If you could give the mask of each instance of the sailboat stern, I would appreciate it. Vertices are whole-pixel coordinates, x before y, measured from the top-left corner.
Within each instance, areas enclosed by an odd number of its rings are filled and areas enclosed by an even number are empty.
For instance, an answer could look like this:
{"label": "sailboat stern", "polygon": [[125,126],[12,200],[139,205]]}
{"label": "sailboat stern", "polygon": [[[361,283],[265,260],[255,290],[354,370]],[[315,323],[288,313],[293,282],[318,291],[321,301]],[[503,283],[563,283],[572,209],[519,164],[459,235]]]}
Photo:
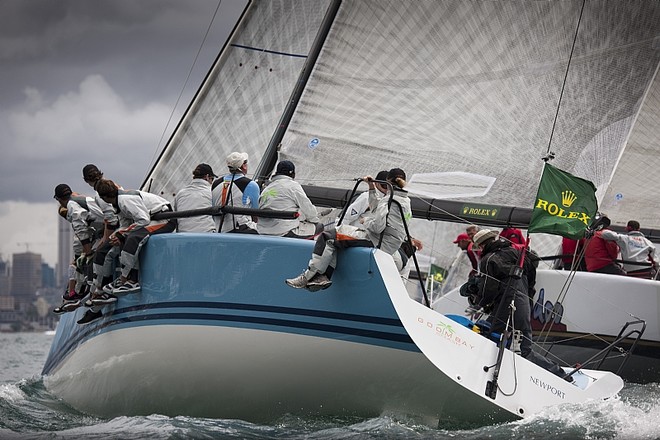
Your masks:
{"label": "sailboat stern", "polygon": [[[589,399],[602,399],[615,396],[623,387],[623,380],[611,372],[591,370],[581,370],[574,383],[570,383],[509,350],[504,350],[498,377],[494,381],[494,372],[498,356],[498,348],[495,342],[472,330],[472,326],[457,321],[411,299],[395,277],[384,277],[393,304],[406,330],[422,353],[442,372],[462,387],[465,395],[473,399],[488,402],[520,418],[535,414],[550,406],[583,402]],[[379,255],[376,259],[383,265],[388,264],[387,258]]]}

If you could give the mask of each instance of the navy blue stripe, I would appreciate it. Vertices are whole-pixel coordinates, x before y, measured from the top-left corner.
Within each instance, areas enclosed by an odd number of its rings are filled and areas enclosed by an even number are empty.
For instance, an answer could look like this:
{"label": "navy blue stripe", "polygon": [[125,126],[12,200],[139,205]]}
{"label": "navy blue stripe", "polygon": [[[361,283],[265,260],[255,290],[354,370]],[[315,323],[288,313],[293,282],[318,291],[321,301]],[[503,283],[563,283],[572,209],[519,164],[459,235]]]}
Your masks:
{"label": "navy blue stripe", "polygon": [[286,56],[291,57],[303,58],[307,58],[307,55],[296,54],[277,51],[269,50],[261,48],[252,47],[238,44],[231,44],[230,46],[249,50],[268,53],[273,54]]}
{"label": "navy blue stripe", "polygon": [[398,327],[403,328],[399,319],[344,313],[288,307],[222,302],[209,302],[181,301],[179,302],[167,302],[143,304],[132,306],[114,310],[111,314],[115,315],[123,313],[153,309],[170,308],[201,308],[256,311],[263,312],[304,316],[309,316],[348,321],[360,322]]}
{"label": "navy blue stripe", "polygon": [[200,313],[163,313],[119,318],[103,322],[92,327],[85,326],[84,330],[72,335],[69,341],[48,360],[44,367],[42,374],[47,374],[92,333],[98,334],[99,330],[121,324],[160,320],[186,320],[214,322],[236,322],[293,328],[348,335],[379,340],[410,344],[412,349],[414,345],[408,334],[400,334],[333,325],[260,317],[251,317],[232,315]]}

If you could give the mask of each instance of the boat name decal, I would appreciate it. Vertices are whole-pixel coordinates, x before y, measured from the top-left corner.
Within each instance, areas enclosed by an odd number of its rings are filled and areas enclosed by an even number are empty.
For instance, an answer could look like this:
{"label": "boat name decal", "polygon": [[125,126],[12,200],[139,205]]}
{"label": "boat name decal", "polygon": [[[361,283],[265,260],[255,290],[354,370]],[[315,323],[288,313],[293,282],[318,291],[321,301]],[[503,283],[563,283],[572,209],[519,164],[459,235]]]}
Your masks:
{"label": "boat name decal", "polygon": [[557,396],[562,399],[565,399],[565,392],[562,391],[550,384],[544,382],[540,379],[533,376],[530,376],[530,380],[536,385],[542,389],[543,389]]}
{"label": "boat name decal", "polygon": [[[547,212],[549,215],[566,219],[578,219],[586,225],[588,225],[591,218],[587,213],[577,211],[566,211],[556,204],[540,198],[538,198],[535,209],[541,209]],[[573,203],[575,199],[573,193],[569,191],[571,195],[567,196],[563,192],[562,194],[563,206],[570,207]]]}
{"label": "boat name decal", "polygon": [[428,321],[421,317],[417,317],[418,323],[419,323],[432,330],[433,330],[436,335],[447,341],[449,341],[455,345],[463,346],[467,348],[474,349],[474,345],[469,344],[468,342],[456,334],[451,324],[446,324],[442,322],[435,323]]}

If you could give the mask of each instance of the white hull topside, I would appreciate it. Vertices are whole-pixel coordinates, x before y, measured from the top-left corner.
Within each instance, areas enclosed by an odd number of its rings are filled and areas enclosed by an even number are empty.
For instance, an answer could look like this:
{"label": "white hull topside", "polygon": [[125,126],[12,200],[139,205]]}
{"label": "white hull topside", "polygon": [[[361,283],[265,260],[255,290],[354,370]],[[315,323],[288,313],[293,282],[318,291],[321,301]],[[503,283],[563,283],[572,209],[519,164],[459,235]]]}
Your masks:
{"label": "white hull topside", "polygon": [[[422,416],[427,422],[436,423],[446,403],[460,402],[455,409],[480,423],[511,419],[489,405],[483,405],[478,398],[472,399],[443,375],[422,354],[325,338],[247,329],[209,326],[160,325],[127,328],[105,333],[86,342],[71,354],[56,371],[45,378],[47,388],[81,411],[106,416],[156,413],[175,416],[181,414],[203,417],[235,418],[254,421],[271,421],[284,414],[314,414],[375,416],[390,411]],[[477,408],[488,409],[486,417],[470,412]]]}

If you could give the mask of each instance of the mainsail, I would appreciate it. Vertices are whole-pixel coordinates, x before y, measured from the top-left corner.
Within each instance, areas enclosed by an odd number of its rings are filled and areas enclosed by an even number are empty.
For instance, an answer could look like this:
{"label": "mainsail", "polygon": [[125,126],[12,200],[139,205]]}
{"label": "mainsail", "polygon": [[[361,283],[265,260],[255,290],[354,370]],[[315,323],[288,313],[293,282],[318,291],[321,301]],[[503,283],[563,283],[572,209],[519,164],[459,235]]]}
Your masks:
{"label": "mainsail", "polygon": [[216,172],[226,171],[225,158],[232,151],[248,152],[252,171],[256,168],[276,127],[304,64],[327,8],[329,0],[312,1],[250,1],[240,20],[155,165],[146,177],[143,188],[172,199],[174,194],[190,180],[192,171],[198,163],[210,163]]}
{"label": "mainsail", "polygon": [[[633,127],[641,123],[640,108],[648,120],[660,121],[658,107],[647,103],[657,95],[648,92],[659,61],[660,3],[644,1],[586,1],[581,15],[583,1],[553,2],[505,1],[450,1],[406,2],[402,1],[343,1],[282,145],[282,156],[297,163],[297,178],[316,185],[342,187],[347,179],[365,172],[397,165],[410,172],[465,171],[498,178],[487,195],[472,200],[479,203],[531,207],[540,177],[569,58],[571,62],[550,150],[557,155],[553,165],[595,182],[602,196],[628,140]],[[627,191],[621,205],[628,202],[635,209],[626,209],[613,221],[623,224],[647,204],[634,202],[639,192]],[[644,130],[645,146],[656,151],[649,159],[658,159],[659,131],[656,124]],[[644,227],[660,227],[659,216],[644,217]],[[577,31],[577,38],[572,57],[570,52]]]}
{"label": "mainsail", "polygon": [[[461,172],[496,178],[491,190],[471,202],[531,209],[543,166],[542,158],[552,151],[556,155],[553,165],[595,183],[599,202],[616,226],[635,216],[645,228],[660,228],[652,200],[660,162],[660,88],[656,74],[660,61],[660,3],[646,0],[498,1],[447,0],[404,2],[393,0],[342,0],[313,70],[281,141],[280,158],[296,162],[297,180],[304,184],[339,189],[351,188],[350,178],[397,166],[412,173]],[[337,1],[254,1],[250,2],[243,17],[161,157],[144,184],[168,196],[183,186],[195,164],[204,161],[222,170],[226,153],[236,150],[248,151],[253,165],[262,158],[289,100],[327,11]]]}

